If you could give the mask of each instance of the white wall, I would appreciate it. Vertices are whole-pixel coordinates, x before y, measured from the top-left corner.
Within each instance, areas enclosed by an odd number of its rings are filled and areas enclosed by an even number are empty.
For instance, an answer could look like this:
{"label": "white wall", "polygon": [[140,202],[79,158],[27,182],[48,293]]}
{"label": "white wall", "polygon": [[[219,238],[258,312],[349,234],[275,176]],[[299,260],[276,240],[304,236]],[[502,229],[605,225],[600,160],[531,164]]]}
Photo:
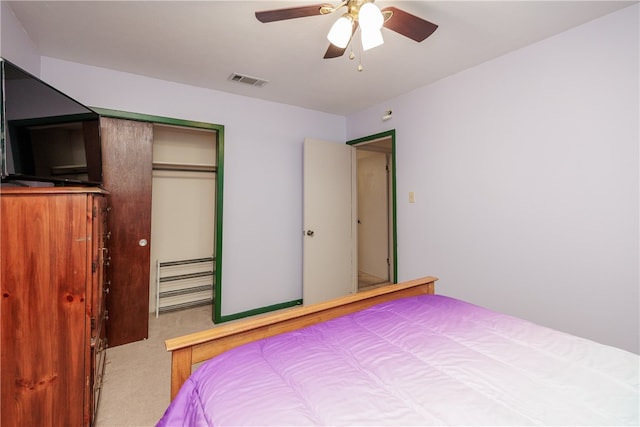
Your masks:
{"label": "white wall", "polygon": [[345,141],[346,121],[344,117],[299,108],[140,76],[43,57],[42,62],[42,79],[72,97],[90,106],[225,125],[222,279],[222,314],[227,315],[301,298],[302,258],[302,141],[306,136],[335,141]]}
{"label": "white wall", "polygon": [[0,56],[36,76],[40,76],[40,56],[37,49],[15,16],[8,3],[4,1],[0,1]]}
{"label": "white wall", "polygon": [[[348,140],[393,128],[397,129],[398,263],[400,281],[426,275],[440,276],[438,291],[594,340],[638,352],[639,250],[639,47],[638,4],[566,32],[348,117]],[[386,109],[393,109],[393,120],[383,123],[380,118]],[[407,204],[408,191],[416,191],[416,204]]]}

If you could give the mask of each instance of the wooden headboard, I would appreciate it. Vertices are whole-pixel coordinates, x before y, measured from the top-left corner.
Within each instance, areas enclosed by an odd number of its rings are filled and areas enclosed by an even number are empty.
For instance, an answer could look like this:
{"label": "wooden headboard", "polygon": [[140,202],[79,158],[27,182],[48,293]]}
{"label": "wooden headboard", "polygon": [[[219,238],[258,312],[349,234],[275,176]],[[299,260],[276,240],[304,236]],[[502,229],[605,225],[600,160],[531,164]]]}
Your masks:
{"label": "wooden headboard", "polygon": [[308,326],[370,307],[383,302],[405,297],[434,293],[436,277],[429,276],[423,278],[386,286],[307,306],[301,306],[290,309],[217,326],[210,329],[171,339],[165,340],[166,350],[172,352],[171,383],[171,397],[172,401],[191,373],[192,365],[204,361],[235,347],[257,340]]}

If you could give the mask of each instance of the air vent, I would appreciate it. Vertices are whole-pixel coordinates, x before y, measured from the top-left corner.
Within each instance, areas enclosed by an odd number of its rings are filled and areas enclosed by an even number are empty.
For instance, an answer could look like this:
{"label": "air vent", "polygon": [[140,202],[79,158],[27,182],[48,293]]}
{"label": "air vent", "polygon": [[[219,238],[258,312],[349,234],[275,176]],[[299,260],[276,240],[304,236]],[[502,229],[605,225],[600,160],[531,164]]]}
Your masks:
{"label": "air vent", "polygon": [[254,86],[261,87],[265,85],[268,81],[254,77],[249,76],[236,73],[233,73],[229,78],[229,80],[237,82],[243,83]]}

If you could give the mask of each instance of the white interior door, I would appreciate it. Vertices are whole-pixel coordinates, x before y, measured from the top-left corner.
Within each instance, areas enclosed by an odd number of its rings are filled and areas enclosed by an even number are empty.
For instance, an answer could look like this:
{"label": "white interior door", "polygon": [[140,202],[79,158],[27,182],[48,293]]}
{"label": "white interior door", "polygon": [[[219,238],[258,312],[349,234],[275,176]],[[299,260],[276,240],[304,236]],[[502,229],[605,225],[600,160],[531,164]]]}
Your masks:
{"label": "white interior door", "polygon": [[356,149],[348,145],[306,138],[304,142],[303,177],[303,303],[307,305],[357,292],[357,231],[355,211],[356,177]]}

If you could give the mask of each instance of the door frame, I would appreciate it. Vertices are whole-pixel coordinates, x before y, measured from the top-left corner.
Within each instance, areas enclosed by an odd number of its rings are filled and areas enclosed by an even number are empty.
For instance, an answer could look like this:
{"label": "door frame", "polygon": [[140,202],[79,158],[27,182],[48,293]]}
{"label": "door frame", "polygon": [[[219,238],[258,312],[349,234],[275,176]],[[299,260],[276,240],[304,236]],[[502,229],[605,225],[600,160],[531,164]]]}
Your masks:
{"label": "door frame", "polygon": [[90,107],[101,116],[106,117],[121,119],[192,128],[212,130],[216,131],[216,191],[214,212],[215,218],[215,262],[214,260],[215,271],[213,317],[212,321],[215,323],[220,323],[225,320],[221,315],[222,283],[222,252],[223,210],[224,166],[224,125],[178,119],[160,116],[150,115],[102,108]]}
{"label": "door frame", "polygon": [[380,139],[391,138],[391,196],[391,234],[392,240],[391,244],[392,260],[392,282],[397,283],[398,260],[397,255],[397,214],[396,203],[397,199],[396,184],[396,133],[395,129],[394,129],[348,141],[347,140],[346,144],[357,147],[359,145],[363,145]]}

